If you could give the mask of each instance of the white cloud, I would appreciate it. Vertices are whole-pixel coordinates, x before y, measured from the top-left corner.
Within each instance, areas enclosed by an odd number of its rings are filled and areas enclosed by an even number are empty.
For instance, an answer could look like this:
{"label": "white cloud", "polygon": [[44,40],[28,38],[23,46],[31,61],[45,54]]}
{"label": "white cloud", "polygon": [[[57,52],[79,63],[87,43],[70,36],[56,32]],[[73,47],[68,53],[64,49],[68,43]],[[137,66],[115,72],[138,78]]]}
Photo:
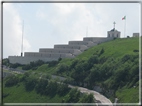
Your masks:
{"label": "white cloud", "polygon": [[[22,22],[20,17],[18,13],[15,8],[14,8],[12,4],[8,3],[4,3],[3,6],[3,54],[4,58],[7,58],[7,56],[12,55],[20,55],[21,51],[22,33]],[[27,39],[25,37],[23,41],[24,45],[24,49],[27,50],[27,49],[29,50],[30,49],[30,45]]]}
{"label": "white cloud", "polygon": [[[132,4],[133,5],[123,4],[115,4],[97,3],[93,3],[89,4],[85,3],[59,3],[55,4],[57,3],[53,4],[40,8],[39,7],[40,13],[38,13],[39,11],[36,13],[41,14],[41,15],[44,22],[51,25],[46,35],[51,35],[47,40],[48,44],[52,45],[52,46],[58,42],[59,43],[66,43],[70,40],[82,40],[83,37],[86,37],[86,29],[88,26],[88,36],[97,37],[106,37],[107,35],[107,31],[111,30],[113,27],[113,22],[116,21],[116,29],[120,31],[121,31],[121,35],[123,38],[124,21],[121,20],[124,15],[127,15],[132,20],[127,19],[127,35],[131,36],[134,30],[131,30],[132,28],[134,29],[134,26],[132,25],[137,25],[139,21],[137,16],[138,15],[132,16],[135,12],[137,15],[137,9],[138,11],[137,5],[136,7]],[[137,19],[134,23],[134,21],[132,21],[134,16]],[[135,27],[135,29],[138,29],[138,27]]]}
{"label": "white cloud", "polygon": [[[122,21],[122,18],[125,14],[127,17],[127,35],[131,36],[133,32],[138,32],[140,19],[138,12],[138,6],[133,5],[133,2],[131,5],[127,5],[127,3],[125,3],[121,5],[118,4],[120,3],[115,4],[107,3],[72,3],[47,3],[43,4],[38,3],[40,4],[22,4],[18,6],[20,4],[13,4],[15,5],[10,4],[9,6],[5,6],[4,19],[4,30],[5,28],[4,37],[5,38],[4,45],[4,49],[9,48],[3,51],[7,55],[19,55],[21,50],[21,44],[22,22],[20,17],[21,15],[24,20],[25,18],[25,23],[24,50],[25,51],[38,51],[39,48],[46,47],[46,48],[50,47],[50,48],[54,46],[54,44],[66,44],[71,40],[82,40],[84,36],[85,38],[86,36],[86,29],[88,26],[88,37],[93,36],[91,37],[96,37],[101,36],[106,37],[107,35],[107,31],[111,30],[113,27],[113,22],[116,21],[116,29],[120,31],[123,37],[124,21]],[[27,41],[25,37],[27,37],[28,41]],[[32,48],[30,50],[30,44]],[[14,45],[14,49],[10,49],[13,47]],[[20,15],[19,17],[18,11]],[[28,40],[30,43],[29,45]]]}

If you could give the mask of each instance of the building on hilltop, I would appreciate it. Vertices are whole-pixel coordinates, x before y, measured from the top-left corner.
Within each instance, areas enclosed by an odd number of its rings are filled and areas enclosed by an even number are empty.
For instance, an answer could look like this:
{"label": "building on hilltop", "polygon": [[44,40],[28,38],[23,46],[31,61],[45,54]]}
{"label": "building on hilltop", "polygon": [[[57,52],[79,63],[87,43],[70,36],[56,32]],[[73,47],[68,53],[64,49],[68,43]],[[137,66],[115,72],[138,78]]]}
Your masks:
{"label": "building on hilltop", "polygon": [[10,56],[8,57],[10,62],[10,63],[15,64],[13,63],[25,64],[29,64],[31,62],[41,60],[45,62],[53,61],[57,61],[60,58],[73,58],[85,51],[87,49],[93,46],[95,46],[101,43],[109,41],[114,39],[115,38],[120,38],[120,32],[116,30],[115,31],[115,27],[113,30],[109,31],[108,32],[108,36],[106,37],[85,37],[84,36],[83,41],[69,41],[69,43],[68,44],[64,44],[54,45],[54,48],[41,48],[40,47],[39,52],[26,52],[24,53],[24,57],[20,56]]}
{"label": "building on hilltop", "polygon": [[112,30],[108,31],[107,37],[109,37],[120,38],[120,32],[118,31],[114,28]]}
{"label": "building on hilltop", "polygon": [[139,37],[139,33],[133,33],[133,37]]}

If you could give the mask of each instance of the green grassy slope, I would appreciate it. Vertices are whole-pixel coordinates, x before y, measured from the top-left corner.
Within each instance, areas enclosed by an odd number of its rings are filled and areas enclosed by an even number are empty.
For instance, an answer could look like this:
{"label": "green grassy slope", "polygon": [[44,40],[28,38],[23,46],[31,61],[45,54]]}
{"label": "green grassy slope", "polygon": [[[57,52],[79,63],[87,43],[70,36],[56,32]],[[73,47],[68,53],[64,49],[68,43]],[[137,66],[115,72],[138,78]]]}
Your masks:
{"label": "green grassy slope", "polygon": [[93,47],[89,49],[77,57],[77,58],[81,58],[88,59],[92,55],[96,53],[98,52],[96,51],[100,51],[101,48],[104,48],[105,52],[102,56],[107,56],[105,57],[111,56],[116,57],[114,58],[121,57],[126,54],[136,54],[132,51],[136,49],[137,50],[139,50],[139,39],[137,38],[131,38],[119,39],[121,38],[113,40],[112,41],[103,43]]}
{"label": "green grassy slope", "polygon": [[[121,68],[122,63],[121,65],[119,62],[125,55],[134,55],[134,56],[139,54],[139,52],[134,52],[134,50],[139,50],[139,39],[137,38],[126,38],[124,39],[117,39],[107,42],[100,44],[89,49],[85,51],[81,54],[76,57],[77,58],[71,59],[63,59],[56,65],[52,67],[49,67],[48,64],[43,64],[45,65],[40,66],[35,70],[31,70],[27,71],[32,74],[29,75],[37,76],[38,77],[42,75],[46,75],[57,74],[58,69],[59,71],[60,66],[64,64],[65,65],[69,67],[72,65],[73,61],[77,59],[79,60],[83,60],[86,62],[94,55],[98,55],[101,49],[103,48],[105,52],[99,56],[99,59],[103,58],[107,58],[108,59],[105,63],[94,64],[101,69],[104,67],[111,65],[114,63],[117,63],[113,66],[115,66],[118,72],[116,72],[112,72],[114,73],[113,75],[115,76],[115,73],[117,74],[122,69],[118,70],[117,67],[120,68]],[[8,88],[4,87],[4,93],[9,93],[10,95],[5,98],[4,97],[4,102],[10,102],[15,100],[11,98],[15,98],[19,97],[18,99],[19,102],[22,101],[22,97],[25,98],[30,98],[25,101],[28,102],[30,101],[27,100],[34,100],[30,102],[35,102],[35,99],[36,101],[38,97],[38,101],[36,102],[55,102],[55,100],[58,102],[60,102],[62,98],[62,97],[55,96],[55,98],[42,97],[34,91],[34,90],[30,92],[26,92],[22,83],[21,82],[19,87],[15,86]],[[117,89],[114,96],[119,98],[119,102],[125,103],[130,102],[128,103],[138,102],[138,86],[135,88],[128,86],[129,85],[134,85],[130,83],[132,82],[130,80],[128,84],[126,87],[120,88]],[[113,76],[112,76],[102,81],[96,82],[99,83],[101,86],[101,83],[108,85],[106,86],[111,86],[113,82],[114,78]],[[68,71],[66,71],[59,75],[62,75],[60,76],[70,77],[74,71],[72,70]],[[86,75],[86,77],[88,77],[92,71],[90,69]],[[133,62],[127,62],[130,63],[130,66],[133,66]],[[134,61],[135,65],[136,64],[138,63]],[[124,62],[123,67],[126,65]],[[111,61],[112,57],[114,61]],[[134,70],[130,70],[130,72],[132,71]],[[86,71],[85,69],[83,72]],[[19,96],[24,95],[21,97]],[[131,96],[133,95],[135,95],[135,96]]]}
{"label": "green grassy slope", "polygon": [[64,97],[62,97],[58,95],[57,95],[52,98],[48,96],[41,95],[36,93],[36,91],[34,90],[28,92],[26,91],[24,86],[23,83],[18,83],[20,84],[10,87],[4,87],[3,92],[3,94],[8,94],[8,96],[6,96],[3,100],[4,103],[24,103],[22,102],[27,103],[61,103],[61,102],[63,98]]}

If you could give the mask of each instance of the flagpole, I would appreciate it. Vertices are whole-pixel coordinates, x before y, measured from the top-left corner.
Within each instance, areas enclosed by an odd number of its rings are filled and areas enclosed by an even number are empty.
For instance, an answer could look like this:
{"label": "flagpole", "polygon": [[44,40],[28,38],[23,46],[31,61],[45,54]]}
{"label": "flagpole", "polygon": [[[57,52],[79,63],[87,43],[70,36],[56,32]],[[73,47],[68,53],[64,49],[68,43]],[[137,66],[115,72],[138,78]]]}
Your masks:
{"label": "flagpole", "polygon": [[22,33],[22,38],[21,51],[21,58],[23,55],[23,40],[24,28],[24,20],[23,20]]}
{"label": "flagpole", "polygon": [[125,19],[124,28],[124,39],[126,35],[126,17],[125,15]]}
{"label": "flagpole", "polygon": [[86,32],[86,38],[88,35],[88,27],[87,25]]}

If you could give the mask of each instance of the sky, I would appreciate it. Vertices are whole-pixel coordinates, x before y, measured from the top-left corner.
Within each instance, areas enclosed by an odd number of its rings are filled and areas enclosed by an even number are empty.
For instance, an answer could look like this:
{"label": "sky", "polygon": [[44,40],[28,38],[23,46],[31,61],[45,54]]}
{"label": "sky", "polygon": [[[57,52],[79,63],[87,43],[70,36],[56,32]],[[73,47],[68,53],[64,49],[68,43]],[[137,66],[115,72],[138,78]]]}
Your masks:
{"label": "sky", "polygon": [[[140,4],[138,3],[3,3],[3,58],[8,58],[8,56],[20,56],[21,52],[22,36],[23,31],[23,52],[38,52],[40,48],[53,48],[55,44],[68,44],[68,41],[79,40],[83,40],[83,37],[107,37],[107,31],[110,31],[113,27],[113,23],[115,20],[115,28],[121,32],[121,38],[124,38],[124,33],[125,21],[126,23],[126,35],[131,37],[133,33],[140,33]],[[121,19],[126,15],[126,21]],[[23,30],[22,32],[22,28],[24,28]]]}

